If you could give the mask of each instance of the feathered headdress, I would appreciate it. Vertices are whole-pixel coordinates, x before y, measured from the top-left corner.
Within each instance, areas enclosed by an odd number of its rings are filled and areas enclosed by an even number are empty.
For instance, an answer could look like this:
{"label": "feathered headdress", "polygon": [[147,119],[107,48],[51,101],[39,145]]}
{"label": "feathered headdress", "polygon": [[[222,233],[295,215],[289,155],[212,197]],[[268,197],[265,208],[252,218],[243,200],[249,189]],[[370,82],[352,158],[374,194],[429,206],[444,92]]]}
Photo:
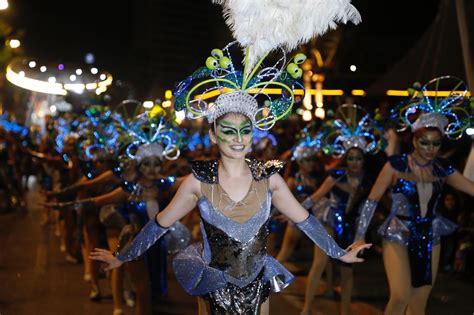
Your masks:
{"label": "feathered headdress", "polygon": [[356,147],[363,151],[364,153],[375,154],[385,147],[385,140],[383,136],[383,129],[377,122],[373,120],[367,112],[362,108],[354,104],[343,104],[337,110],[334,119],[328,122],[323,126],[322,131],[316,138],[315,141],[319,142],[326,154],[331,154],[336,157],[341,157],[350,149]]}
{"label": "feathered headdress", "polygon": [[[188,117],[195,118],[206,117],[209,122],[213,122],[217,118],[229,112],[235,112],[243,114],[248,117],[256,128],[264,130],[270,129],[276,121],[287,116],[290,112],[295,100],[294,87],[302,87],[298,80],[302,74],[302,69],[298,67],[307,58],[300,53],[287,64],[286,57],[282,50],[277,62],[270,66],[264,66],[265,56],[259,60],[256,66],[252,69],[248,68],[249,64],[247,59],[243,69],[238,69],[234,63],[234,52],[238,42],[234,42],[221,49],[213,49],[206,61],[206,66],[199,69],[179,84],[175,90],[175,110],[187,110]],[[282,92],[276,97],[272,97],[263,90],[270,87]],[[200,83],[194,84],[197,79]],[[262,105],[260,107],[257,97]]]}
{"label": "feathered headdress", "polygon": [[127,146],[125,152],[128,157],[139,162],[147,157],[154,156],[160,159],[165,158],[169,160],[174,160],[178,158],[180,154],[181,138],[180,133],[176,131],[174,127],[167,123],[164,117],[159,115],[152,117],[149,111],[144,112],[128,122],[121,120],[120,122],[125,132],[127,132],[131,140]]}
{"label": "feathered headdress", "polygon": [[403,131],[410,127],[413,132],[421,128],[428,127],[434,127],[440,130],[441,133],[446,135],[452,139],[457,139],[461,137],[463,132],[471,125],[470,118],[468,91],[466,84],[461,79],[451,76],[443,76],[431,80],[420,88],[416,89],[409,89],[413,96],[408,102],[394,109],[392,113],[392,117],[398,119],[399,125],[398,131]]}
{"label": "feathered headdress", "polygon": [[350,4],[351,0],[230,0],[213,0],[213,2],[222,5],[225,19],[227,24],[232,31],[234,37],[242,47],[247,47],[246,56],[250,66],[256,64],[258,60],[277,47],[281,47],[287,51],[291,51],[315,37],[337,27],[337,23],[346,23],[350,21],[357,25],[361,20],[361,16],[354,6]]}
{"label": "feathered headdress", "polygon": [[[303,72],[299,66],[307,58],[301,53],[287,62],[285,50],[291,50],[307,42],[316,35],[320,35],[329,29],[335,28],[337,22],[360,22],[360,15],[348,0],[291,0],[214,0],[213,2],[223,6],[224,15],[237,41],[232,43],[221,49],[214,49],[206,61],[206,67],[200,68],[176,87],[175,94],[175,105],[177,110],[187,109],[188,117],[195,118],[205,117],[211,122],[223,115],[231,112],[245,114],[257,129],[269,130],[277,121],[289,115],[295,102],[294,87],[302,87],[298,81]],[[276,63],[265,65],[267,57],[272,50],[278,55]],[[265,92],[266,88],[276,89],[279,94],[274,98]],[[240,51],[242,46],[244,54],[243,59],[230,49]],[[240,70],[234,60],[244,60],[243,66]]]}
{"label": "feathered headdress", "polygon": [[314,122],[302,129],[298,136],[299,140],[292,150],[292,159],[301,160],[306,158],[311,157],[321,148],[321,141],[315,134],[315,126]]}
{"label": "feathered headdress", "polygon": [[81,133],[80,135],[82,140],[80,145],[83,149],[84,159],[91,161],[98,157],[103,155],[110,156],[114,154],[119,148],[120,142],[119,140],[122,135],[119,124],[116,122],[120,117],[117,113],[113,112],[108,106],[92,106],[84,111],[85,120],[80,123],[78,129]]}

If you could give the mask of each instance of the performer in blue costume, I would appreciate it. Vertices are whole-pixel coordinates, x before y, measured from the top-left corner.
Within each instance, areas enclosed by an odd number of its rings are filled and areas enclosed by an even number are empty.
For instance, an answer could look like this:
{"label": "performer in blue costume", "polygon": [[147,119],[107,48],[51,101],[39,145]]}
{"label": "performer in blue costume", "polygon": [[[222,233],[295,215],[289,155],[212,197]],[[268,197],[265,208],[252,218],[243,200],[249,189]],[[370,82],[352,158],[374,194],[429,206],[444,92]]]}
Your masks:
{"label": "performer in blue costume", "polygon": [[[315,170],[319,161],[316,155],[320,148],[320,142],[315,137],[315,132],[317,132],[315,125],[310,124],[304,127],[298,136],[298,141],[291,151],[291,161],[289,166],[297,169],[297,171],[288,176],[287,182],[288,186],[298,201],[301,202],[311,195],[322,182],[321,175],[324,175],[324,171],[316,172]],[[285,263],[292,255],[297,245],[303,234],[290,221],[282,227],[285,229],[280,249],[275,258],[281,263]],[[275,223],[280,220],[274,220]]]}
{"label": "performer in blue costume", "polygon": [[[192,174],[187,177],[168,206],[145,226],[130,246],[115,254],[103,249],[96,249],[90,257],[108,263],[107,269],[115,268],[141,255],[161,237],[166,233],[169,227],[197,206],[200,212],[203,243],[193,244],[178,254],[174,259],[173,267],[177,280],[189,294],[199,296],[199,314],[236,314],[268,314],[267,298],[271,292],[279,292],[295,279],[280,263],[266,253],[266,241],[272,204],[292,221],[328,255],[348,263],[363,261],[356,256],[359,251],[370,246],[350,247],[346,251],[339,247],[315,217],[307,212],[294,197],[278,172],[284,163],[275,160],[264,162],[245,158],[252,145],[253,128],[268,129],[278,120],[289,115],[295,99],[292,87],[299,86],[297,80],[303,73],[299,66],[306,58],[299,53],[287,63],[284,53],[274,67],[262,66],[268,51],[262,56],[248,55],[254,46],[246,48],[244,71],[238,70],[232,62],[242,58],[231,56],[230,50],[242,52],[235,41],[222,49],[214,49],[206,61],[206,67],[199,69],[179,85],[175,92],[177,109],[186,108],[188,117],[205,117],[211,123],[210,140],[219,148],[220,160],[192,162]],[[276,98],[264,93],[262,87],[278,87],[284,91]],[[215,99],[205,99],[210,96],[204,92],[213,92],[220,95]],[[193,86],[195,79],[204,79]],[[258,102],[258,97],[268,101]]]}
{"label": "performer in blue costume", "polygon": [[[339,165],[330,171],[330,175],[326,178],[318,190],[313,193],[302,204],[306,209],[313,212],[326,226],[330,235],[334,237],[339,246],[345,248],[354,242],[355,228],[355,220],[357,216],[358,205],[366,198],[373,183],[371,177],[365,170],[364,164],[366,154],[377,154],[384,146],[383,130],[369,115],[365,110],[358,106],[345,104],[338,108],[334,120],[330,121],[323,126],[321,131],[314,141],[318,142],[323,151],[337,158],[341,158]],[[312,307],[315,293],[318,288],[322,274],[328,263],[328,257],[315,245],[312,265],[309,273],[305,296],[305,303],[301,314],[312,314]],[[353,274],[351,266],[347,264],[341,264],[341,301],[340,314],[350,314],[350,305],[353,283]],[[331,292],[333,288],[326,288]],[[329,199],[325,197],[329,193]]]}
{"label": "performer in blue costume", "polygon": [[[408,104],[400,108],[399,115],[403,128],[411,127],[413,134],[413,151],[407,154],[391,156],[383,168],[361,210],[356,236],[357,243],[363,243],[367,229],[379,201],[386,190],[390,188],[393,200],[390,214],[378,230],[383,238],[383,258],[390,289],[390,299],[385,310],[385,314],[424,314],[428,298],[436,277],[440,252],[440,236],[452,233],[456,225],[438,214],[437,210],[444,182],[463,192],[474,195],[474,183],[460,174],[448,161],[438,157],[444,135],[454,139],[462,136],[464,130],[470,126],[468,107],[467,88],[461,80],[448,76],[432,79],[418,91]],[[446,97],[430,97],[427,91],[447,90],[453,91]]]}
{"label": "performer in blue costume", "polygon": [[[108,227],[122,228],[119,240],[119,249],[126,246],[146,223],[155,217],[160,210],[158,200],[160,192],[171,188],[181,181],[174,176],[163,177],[160,173],[162,158],[175,159],[179,157],[180,137],[176,130],[159,117],[151,117],[150,112],[145,112],[129,122],[120,121],[123,131],[130,135],[131,141],[125,149],[125,157],[120,157],[119,160],[128,159],[127,167],[118,166],[114,167],[114,173],[122,179],[122,183],[120,187],[106,194],[72,202],[51,205],[57,207],[63,207],[72,203],[76,205],[90,203],[96,206],[104,206],[118,203],[122,205],[101,211],[101,222]],[[167,283],[166,258],[169,251],[174,252],[188,244],[190,237],[190,232],[181,224],[177,221],[171,228],[171,232],[164,238],[158,241],[147,254],[145,259],[138,259],[128,264],[128,268],[130,272],[137,291],[136,315],[151,314],[151,296],[166,295],[168,291]],[[114,315],[122,314],[121,308],[114,308]],[[116,291],[121,292],[120,288]]]}

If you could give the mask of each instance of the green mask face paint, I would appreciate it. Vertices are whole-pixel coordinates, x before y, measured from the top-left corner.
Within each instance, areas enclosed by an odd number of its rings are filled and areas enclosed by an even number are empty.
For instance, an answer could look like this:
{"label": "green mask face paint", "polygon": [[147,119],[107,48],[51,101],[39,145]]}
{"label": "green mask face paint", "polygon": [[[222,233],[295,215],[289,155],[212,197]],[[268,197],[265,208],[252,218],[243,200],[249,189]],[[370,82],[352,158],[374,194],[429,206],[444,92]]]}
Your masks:
{"label": "green mask face paint", "polygon": [[247,144],[246,142],[250,142],[252,138],[253,130],[251,124],[247,120],[238,125],[229,121],[223,120],[218,123],[217,138],[220,143],[228,144],[234,142]]}

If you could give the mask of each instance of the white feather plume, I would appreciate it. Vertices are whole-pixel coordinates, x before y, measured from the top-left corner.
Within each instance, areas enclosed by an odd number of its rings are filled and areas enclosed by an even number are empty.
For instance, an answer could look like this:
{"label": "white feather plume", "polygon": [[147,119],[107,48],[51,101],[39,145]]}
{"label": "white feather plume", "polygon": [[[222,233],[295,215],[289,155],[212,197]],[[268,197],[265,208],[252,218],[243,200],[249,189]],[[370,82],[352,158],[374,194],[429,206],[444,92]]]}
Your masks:
{"label": "white feather plume", "polygon": [[357,25],[361,20],[361,16],[355,7],[347,0],[211,0],[215,3],[222,5],[225,19],[235,38],[242,46],[249,48],[249,65],[253,66],[256,61],[272,50],[278,47],[290,51],[307,42],[316,36],[321,35],[331,29],[335,29],[338,23],[346,23],[350,21]]}

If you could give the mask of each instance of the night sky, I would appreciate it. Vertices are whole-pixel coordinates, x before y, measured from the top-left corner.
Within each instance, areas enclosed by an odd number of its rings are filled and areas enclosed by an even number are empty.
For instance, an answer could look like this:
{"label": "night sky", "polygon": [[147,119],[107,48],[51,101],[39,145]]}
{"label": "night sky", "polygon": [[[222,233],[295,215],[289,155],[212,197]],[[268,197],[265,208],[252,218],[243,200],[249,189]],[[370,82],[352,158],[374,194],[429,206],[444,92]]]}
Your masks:
{"label": "night sky", "polygon": [[[97,1],[19,0],[11,0],[8,12],[2,12],[3,17],[12,24],[13,28],[25,31],[22,41],[25,55],[51,62],[83,62],[85,53],[92,52],[96,55],[96,66],[110,71],[116,78],[138,86],[153,90],[153,81],[171,89],[177,78],[184,78],[193,70],[212,48],[231,39],[229,31],[225,28],[219,6],[211,4],[210,0],[193,0],[194,6],[199,5],[202,9],[202,16],[199,20],[186,14],[180,15],[180,6],[185,8],[191,0],[174,0],[171,13],[164,9],[157,12],[148,12],[147,21],[150,25],[165,21],[171,30],[176,29],[176,34],[170,34],[166,39],[170,44],[169,48],[182,55],[180,66],[173,74],[170,80],[157,74],[148,74],[147,81],[152,83],[145,85],[142,77],[136,69],[147,66],[139,63],[146,61],[136,57],[137,39],[143,21],[139,21],[139,12],[153,1],[166,3],[165,0],[114,1],[106,0]],[[356,64],[361,87],[365,87],[383,74],[413,46],[433,20],[438,9],[439,0],[419,1],[384,1],[356,0],[352,2],[362,15],[362,23],[357,26],[350,25],[344,27],[344,36],[339,49],[335,66],[340,78],[352,75],[349,71],[349,64]],[[201,41],[192,47],[186,47],[187,39],[186,30],[197,26],[209,27],[210,41]],[[166,60],[167,64],[172,67],[173,60]],[[163,51],[169,52],[168,47],[162,47]]]}

